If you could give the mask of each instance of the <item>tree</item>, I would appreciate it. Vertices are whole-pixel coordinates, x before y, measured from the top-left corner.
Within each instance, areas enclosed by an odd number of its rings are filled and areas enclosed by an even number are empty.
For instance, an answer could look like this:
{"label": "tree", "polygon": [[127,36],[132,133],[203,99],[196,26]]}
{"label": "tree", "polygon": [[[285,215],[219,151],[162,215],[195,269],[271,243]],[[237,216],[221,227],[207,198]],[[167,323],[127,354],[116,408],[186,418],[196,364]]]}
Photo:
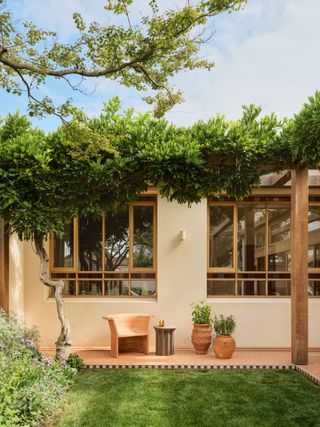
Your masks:
{"label": "tree", "polygon": [[[147,190],[149,185],[157,185],[161,194],[171,200],[176,200],[181,203],[197,202],[208,195],[227,190],[229,195],[244,197],[250,190],[251,186],[257,184],[261,173],[256,165],[266,164],[275,158],[279,161],[287,156],[287,150],[280,151],[278,130],[281,125],[273,115],[257,119],[261,109],[252,106],[245,109],[242,119],[236,122],[228,122],[222,117],[197,123],[190,128],[175,127],[163,119],[156,119],[147,114],[134,114],[132,110],[119,114],[120,103],[117,98],[106,105],[100,117],[93,119],[85,118],[62,126],[56,131],[48,134],[33,128],[27,119],[18,115],[9,115],[0,128],[0,214],[10,226],[11,232],[17,234],[21,240],[32,240],[41,262],[40,279],[45,285],[53,288],[61,326],[61,332],[56,344],[58,358],[67,356],[71,343],[70,327],[64,311],[63,298],[63,280],[50,280],[48,258],[44,243],[50,231],[61,237],[64,232],[64,225],[72,220],[74,216],[101,215],[104,210],[113,210],[137,199],[140,193]],[[222,159],[227,158],[235,159],[238,166],[210,166],[207,161],[208,157],[217,152]],[[120,230],[120,241],[125,240],[125,231]]]}
{"label": "tree", "polygon": [[181,70],[200,68],[210,69],[214,64],[198,57],[200,47],[206,40],[205,25],[210,18],[222,12],[239,9],[247,0],[199,0],[194,3],[187,0],[185,6],[179,9],[170,9],[160,13],[156,0],[148,0],[149,12],[138,23],[133,20],[131,13],[135,5],[135,0],[106,0],[105,10],[107,20],[115,23],[104,25],[94,22],[87,24],[79,13],[73,13],[73,19],[80,36],[69,43],[59,43],[58,34],[50,30],[42,30],[32,23],[26,22],[17,25],[11,12],[6,6],[6,0],[0,0],[0,53],[0,87],[14,94],[26,92],[29,100],[28,109],[31,116],[36,115],[41,117],[46,114],[55,114],[65,120],[73,111],[71,98],[59,106],[55,106],[52,99],[48,97],[38,98],[34,93],[51,78],[65,81],[73,90],[81,90],[83,80],[87,78],[103,77],[115,80],[126,86],[133,87],[140,91],[153,90],[156,95],[145,97],[147,103],[155,105],[154,112],[157,117],[162,115],[175,104],[182,101],[182,93],[170,86],[170,79]]}

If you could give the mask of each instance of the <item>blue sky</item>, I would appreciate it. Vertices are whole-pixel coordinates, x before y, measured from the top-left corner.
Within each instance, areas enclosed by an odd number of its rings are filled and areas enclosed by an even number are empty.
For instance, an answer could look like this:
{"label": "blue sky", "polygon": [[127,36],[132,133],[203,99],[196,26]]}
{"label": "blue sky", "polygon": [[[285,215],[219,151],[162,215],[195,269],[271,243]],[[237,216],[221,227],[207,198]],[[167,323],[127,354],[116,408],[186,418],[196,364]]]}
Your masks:
{"label": "blue sky", "polygon": [[[241,105],[252,103],[261,105],[265,113],[275,112],[281,117],[290,117],[301,109],[302,103],[320,87],[320,27],[318,23],[320,12],[320,0],[249,0],[243,11],[220,15],[212,20],[212,29],[215,33],[211,42],[203,47],[201,54],[216,63],[210,72],[202,70],[182,72],[174,78],[174,84],[184,91],[185,102],[166,114],[167,119],[179,125],[188,125],[199,119],[205,120],[219,112],[226,115],[230,119],[237,119],[241,114]],[[71,17],[74,11],[80,11],[87,20],[102,20],[104,0],[12,0],[8,2],[15,11],[18,20],[31,20],[46,28],[53,28],[61,34],[61,41],[74,36],[74,28]],[[77,106],[81,107],[91,116],[99,114],[103,102],[116,95],[120,97],[124,107],[133,107],[139,111],[145,111],[149,108],[141,99],[141,94],[134,90],[123,87],[107,79],[87,82],[89,90],[96,86],[95,94],[85,96],[74,93],[64,84],[52,81],[43,88],[42,93],[52,96],[58,103],[69,97],[73,97]],[[18,109],[22,112],[26,112],[26,98],[0,92],[0,115],[3,116]],[[59,121],[53,117],[34,122],[41,128],[49,130],[59,125]],[[186,0],[158,0],[162,8],[175,7]],[[143,13],[147,0],[138,0],[135,10],[138,16]]]}

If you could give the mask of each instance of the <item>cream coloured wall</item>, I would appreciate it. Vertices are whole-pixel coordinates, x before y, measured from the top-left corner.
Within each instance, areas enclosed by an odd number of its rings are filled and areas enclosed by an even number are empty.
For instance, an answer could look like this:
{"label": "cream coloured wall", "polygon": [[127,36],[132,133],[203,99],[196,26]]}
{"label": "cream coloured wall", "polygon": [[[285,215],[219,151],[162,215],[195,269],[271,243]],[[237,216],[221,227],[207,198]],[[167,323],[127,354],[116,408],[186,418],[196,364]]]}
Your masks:
{"label": "cream coloured wall", "polygon": [[16,234],[10,238],[9,247],[9,311],[17,314],[23,317],[24,315],[24,257],[25,243],[20,242]]}
{"label": "cream coloured wall", "polygon": [[[154,346],[154,332],[152,326],[158,324],[160,319],[176,326],[175,341],[176,348],[186,348],[191,347],[190,337],[192,328],[190,303],[206,299],[207,220],[207,202],[205,201],[191,207],[168,202],[159,197],[158,205],[158,300],[121,298],[106,299],[90,298],[65,299],[66,309],[70,320],[74,347],[96,348],[109,346],[110,342],[109,330],[102,316],[111,313],[129,312],[150,313],[154,315],[151,327],[151,346]],[[237,327],[235,336],[238,347],[290,347],[290,298],[273,299],[269,298],[208,298],[214,314],[234,314],[237,320]],[[59,333],[59,327],[54,300],[47,299],[47,290],[38,280],[39,262],[30,245],[26,244],[24,251],[24,296],[25,316],[27,323],[37,325],[40,329],[43,347],[52,348]],[[310,317],[310,347],[320,347],[320,328],[317,327],[320,315],[320,299],[310,299],[309,309]],[[180,239],[180,230],[185,230],[185,240]],[[19,281],[11,282],[11,286],[20,286]],[[16,290],[12,289],[12,295],[16,294]]]}

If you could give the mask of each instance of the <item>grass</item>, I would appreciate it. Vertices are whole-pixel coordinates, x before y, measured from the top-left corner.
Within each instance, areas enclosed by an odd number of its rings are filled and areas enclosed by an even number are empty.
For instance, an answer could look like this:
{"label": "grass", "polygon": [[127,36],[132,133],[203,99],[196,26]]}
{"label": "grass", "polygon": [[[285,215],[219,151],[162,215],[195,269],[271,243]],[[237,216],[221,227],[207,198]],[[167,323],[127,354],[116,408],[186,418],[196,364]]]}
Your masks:
{"label": "grass", "polygon": [[152,370],[132,370],[87,371],[78,375],[75,385],[66,398],[62,415],[55,425],[61,427],[174,427],[263,427],[267,426],[280,427],[313,427],[320,426],[320,388],[313,384],[296,372],[288,371],[205,371],[179,370],[172,371]]}

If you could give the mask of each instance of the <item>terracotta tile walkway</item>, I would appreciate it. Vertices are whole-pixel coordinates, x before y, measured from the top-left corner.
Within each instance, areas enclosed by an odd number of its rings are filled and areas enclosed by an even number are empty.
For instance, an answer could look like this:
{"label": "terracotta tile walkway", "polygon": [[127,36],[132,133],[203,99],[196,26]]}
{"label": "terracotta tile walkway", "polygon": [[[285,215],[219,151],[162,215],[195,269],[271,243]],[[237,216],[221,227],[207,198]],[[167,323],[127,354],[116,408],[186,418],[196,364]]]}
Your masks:
{"label": "terracotta tile walkway", "polygon": [[207,355],[196,355],[193,350],[175,350],[175,354],[171,356],[157,356],[153,351],[148,355],[137,353],[120,353],[119,358],[111,358],[109,350],[80,350],[75,352],[85,361],[88,368],[140,368],[142,367],[160,369],[190,368],[199,369],[295,369],[320,386],[320,353],[309,353],[309,365],[305,366],[296,366],[291,363],[291,355],[290,351],[263,351],[259,350],[253,351],[248,351],[240,350],[236,351],[231,359],[227,360],[218,359],[214,356],[213,352],[210,348]]}
{"label": "terracotta tile walkway", "polygon": [[77,351],[77,354],[84,359],[87,365],[100,366],[117,366],[121,365],[126,366],[156,366],[162,365],[167,366],[221,366],[231,365],[234,366],[287,366],[292,365],[290,359],[290,352],[286,351],[281,352],[243,351],[236,351],[231,359],[225,360],[216,358],[212,350],[209,349],[208,355],[196,355],[193,350],[175,350],[175,354],[171,356],[157,356],[153,351],[148,355],[137,353],[120,353],[118,358],[111,357],[109,350],[87,350]]}

